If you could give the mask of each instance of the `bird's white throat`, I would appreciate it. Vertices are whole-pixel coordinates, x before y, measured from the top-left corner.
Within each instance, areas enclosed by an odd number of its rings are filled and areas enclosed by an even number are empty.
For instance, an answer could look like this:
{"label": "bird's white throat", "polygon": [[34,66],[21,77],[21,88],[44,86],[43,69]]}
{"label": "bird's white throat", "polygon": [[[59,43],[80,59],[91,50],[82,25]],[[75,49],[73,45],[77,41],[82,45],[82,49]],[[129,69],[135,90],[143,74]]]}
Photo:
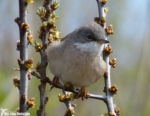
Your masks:
{"label": "bird's white throat", "polygon": [[86,43],[76,43],[74,44],[76,48],[81,50],[83,52],[89,52],[98,54],[102,54],[102,53],[104,46],[105,45],[102,45],[96,42],[90,42]]}

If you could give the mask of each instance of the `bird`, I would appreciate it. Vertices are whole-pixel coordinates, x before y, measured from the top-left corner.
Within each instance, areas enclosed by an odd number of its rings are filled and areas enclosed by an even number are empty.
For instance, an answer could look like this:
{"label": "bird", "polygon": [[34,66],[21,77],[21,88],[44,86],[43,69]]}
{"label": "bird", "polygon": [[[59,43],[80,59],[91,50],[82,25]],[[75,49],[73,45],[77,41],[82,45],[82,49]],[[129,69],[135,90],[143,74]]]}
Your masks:
{"label": "bird", "polygon": [[100,25],[95,22],[90,22],[76,29],[63,38],[61,42],[56,41],[51,43],[50,44],[47,49],[47,60],[49,63],[49,67],[50,71],[53,75],[59,79],[60,83],[64,84],[69,83],[74,87],[79,88],[84,88],[88,87],[98,81],[103,76],[106,71],[106,63],[103,59],[102,55],[104,47],[104,43],[105,44],[109,43],[109,41],[105,39],[105,33],[104,29]]}

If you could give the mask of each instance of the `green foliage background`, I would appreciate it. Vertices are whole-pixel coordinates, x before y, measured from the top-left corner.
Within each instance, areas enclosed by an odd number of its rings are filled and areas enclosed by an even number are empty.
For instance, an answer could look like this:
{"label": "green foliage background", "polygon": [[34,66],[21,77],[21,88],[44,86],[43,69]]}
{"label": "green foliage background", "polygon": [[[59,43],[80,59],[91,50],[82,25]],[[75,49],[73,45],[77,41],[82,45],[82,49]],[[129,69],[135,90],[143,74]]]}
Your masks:
{"label": "green foliage background", "polygon": [[[113,24],[115,34],[111,36],[110,35],[109,39],[114,52],[111,54],[110,58],[117,57],[117,67],[111,71],[112,77],[112,84],[116,84],[118,86],[119,90],[117,95],[114,95],[114,102],[121,110],[121,116],[146,116],[150,115],[150,90],[149,92],[150,86],[150,45],[149,47],[150,39],[150,32],[149,34],[150,26],[150,13],[150,4],[149,0],[141,1],[143,0],[134,0],[130,1],[122,0],[109,0],[106,7],[109,7],[109,12],[107,18],[107,24]],[[14,87],[12,79],[17,76],[19,78],[19,72],[11,70],[11,67],[18,67],[17,62],[18,57],[19,59],[19,53],[16,49],[16,42],[19,38],[19,32],[18,27],[14,20],[19,15],[18,8],[18,0],[13,0],[13,3],[9,0],[0,0],[0,67],[0,108],[6,108],[10,111],[15,111],[18,107],[18,98],[19,96],[18,89]],[[98,16],[98,12],[97,7],[96,0],[60,0],[60,6],[56,12],[56,14],[60,17],[57,22],[57,26],[58,30],[62,32],[62,37],[69,33],[79,26],[88,22],[93,21],[94,17]],[[101,101],[90,99],[82,101],[77,99],[73,102],[77,104],[77,108],[75,110],[77,116],[97,116],[107,112],[106,105]],[[47,87],[47,93],[46,93],[49,98],[46,108],[46,113],[50,116],[61,116],[65,113],[66,108],[64,104],[59,102],[58,98],[58,94],[62,91],[58,89],[54,89],[51,91],[49,91],[49,84]],[[40,18],[36,14],[36,8],[42,5],[42,0],[35,0],[34,4],[29,5],[28,22],[30,26],[30,30],[33,32],[34,38],[39,41],[37,32],[40,28],[41,23]],[[29,110],[32,116],[36,115],[36,111],[39,105],[39,95],[38,86],[40,82],[37,78],[33,77],[29,82],[29,98],[34,97],[36,105],[35,108]],[[91,86],[87,89],[90,93],[103,94],[104,80],[100,79],[97,83]],[[35,64],[40,60],[39,54],[35,52],[34,48],[31,46],[29,46],[29,57],[35,58]],[[52,78],[53,76],[47,70],[47,75]]]}

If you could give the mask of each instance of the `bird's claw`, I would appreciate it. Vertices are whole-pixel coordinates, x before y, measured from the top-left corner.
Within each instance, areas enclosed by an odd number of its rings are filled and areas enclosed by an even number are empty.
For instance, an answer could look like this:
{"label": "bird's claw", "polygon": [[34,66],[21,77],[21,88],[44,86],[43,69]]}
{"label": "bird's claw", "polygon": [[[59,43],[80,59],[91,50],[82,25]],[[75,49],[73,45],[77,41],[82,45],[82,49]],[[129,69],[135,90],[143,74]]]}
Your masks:
{"label": "bird's claw", "polygon": [[82,88],[81,86],[80,92],[79,90],[78,96],[82,98],[83,101],[85,97],[86,99],[89,98],[90,95],[89,94],[85,89],[84,85]]}
{"label": "bird's claw", "polygon": [[55,86],[56,85],[59,83],[59,78],[55,76],[54,77],[51,84],[52,85],[50,89],[50,92]]}

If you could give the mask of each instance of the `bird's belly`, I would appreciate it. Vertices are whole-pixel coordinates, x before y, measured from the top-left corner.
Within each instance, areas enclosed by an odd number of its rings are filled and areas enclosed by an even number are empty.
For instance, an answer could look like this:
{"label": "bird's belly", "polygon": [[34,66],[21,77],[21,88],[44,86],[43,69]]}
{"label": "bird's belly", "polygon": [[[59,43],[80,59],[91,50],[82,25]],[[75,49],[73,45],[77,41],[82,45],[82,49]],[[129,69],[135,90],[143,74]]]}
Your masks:
{"label": "bird's belly", "polygon": [[65,74],[65,73],[60,77],[60,81],[65,84],[65,83],[69,83],[73,85],[75,87],[83,87],[81,86],[87,87],[96,82],[100,77],[101,76],[91,75],[93,74],[89,74],[77,73],[79,74],[75,73],[77,74],[73,73],[69,73]]}
{"label": "bird's belly", "polygon": [[52,73],[59,78],[60,82],[64,83],[63,84],[67,83],[71,83],[72,85],[76,87],[80,87],[85,86],[85,87],[89,86],[94,83],[101,77],[102,77],[106,69],[106,64],[103,60],[101,56],[101,55],[94,54],[90,52],[83,52],[71,46],[72,47],[67,47],[69,48],[63,51],[65,52],[61,53],[61,57],[52,57],[55,55],[51,55],[49,66]]}
{"label": "bird's belly", "polygon": [[70,62],[71,65],[66,65],[62,66],[64,67],[62,72],[63,72],[60,76],[60,78],[59,76],[61,82],[64,83],[70,83],[74,86],[76,87],[80,87],[85,86],[85,87],[89,86],[94,83],[101,77],[102,77],[104,73],[104,69],[102,67],[101,63],[96,61],[92,61],[90,64],[90,61],[85,60],[81,62],[75,61],[74,60],[71,64]]}

